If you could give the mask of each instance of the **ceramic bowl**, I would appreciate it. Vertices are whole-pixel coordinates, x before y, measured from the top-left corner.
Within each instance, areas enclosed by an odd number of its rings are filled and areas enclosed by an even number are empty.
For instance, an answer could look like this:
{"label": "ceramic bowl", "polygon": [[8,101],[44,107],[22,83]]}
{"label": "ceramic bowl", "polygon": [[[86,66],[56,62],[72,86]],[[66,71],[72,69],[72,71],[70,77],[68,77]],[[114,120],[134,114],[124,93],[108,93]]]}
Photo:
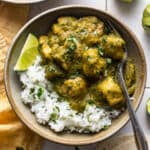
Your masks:
{"label": "ceramic bowl", "polygon": [[19,4],[29,4],[45,1],[43,0],[0,0],[2,1],[10,3]]}
{"label": "ceramic bowl", "polygon": [[96,16],[104,21],[109,19],[127,42],[127,47],[129,55],[135,62],[136,68],[136,72],[137,84],[134,96],[133,106],[136,111],[142,99],[144,90],[146,78],[146,63],[144,53],[139,41],[133,33],[122,23],[116,18],[107,13],[104,12],[97,9],[84,6],[70,5],[72,6],[65,6],[52,9],[46,11],[37,16],[25,24],[19,32],[18,32],[11,45],[8,52],[5,65],[5,75],[4,73],[5,80],[5,84],[8,98],[14,110],[23,123],[27,125],[31,130],[43,137],[51,141],[63,144],[72,145],[84,145],[93,143],[107,139],[118,131],[127,123],[129,119],[128,112],[126,111],[120,115],[117,119],[113,120],[112,125],[108,129],[95,134],[88,134],[66,133],[56,133],[49,129],[48,127],[38,124],[36,120],[34,115],[32,114],[27,106],[23,104],[20,95],[21,89],[21,85],[18,78],[17,74],[13,70],[15,64],[23,46],[25,40],[30,32],[38,36],[42,34],[46,34],[49,30],[51,26],[56,20],[60,16],[74,16],[78,17],[87,16]]}

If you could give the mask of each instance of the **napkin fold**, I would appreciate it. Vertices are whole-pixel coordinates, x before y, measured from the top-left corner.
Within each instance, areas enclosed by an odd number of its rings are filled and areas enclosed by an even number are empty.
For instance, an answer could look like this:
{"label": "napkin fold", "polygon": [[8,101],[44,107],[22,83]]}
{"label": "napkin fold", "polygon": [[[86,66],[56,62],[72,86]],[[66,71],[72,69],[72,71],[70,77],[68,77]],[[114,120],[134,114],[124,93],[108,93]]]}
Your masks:
{"label": "napkin fold", "polygon": [[41,137],[40,137],[31,131],[21,123],[12,109],[8,101],[5,90],[4,84],[4,80],[3,76],[4,72],[4,64],[7,51],[10,44],[15,34],[26,21],[27,19],[29,7],[26,5],[21,6],[19,5],[5,4],[7,3],[0,2],[0,54],[0,150],[40,150],[41,148],[42,141]]}

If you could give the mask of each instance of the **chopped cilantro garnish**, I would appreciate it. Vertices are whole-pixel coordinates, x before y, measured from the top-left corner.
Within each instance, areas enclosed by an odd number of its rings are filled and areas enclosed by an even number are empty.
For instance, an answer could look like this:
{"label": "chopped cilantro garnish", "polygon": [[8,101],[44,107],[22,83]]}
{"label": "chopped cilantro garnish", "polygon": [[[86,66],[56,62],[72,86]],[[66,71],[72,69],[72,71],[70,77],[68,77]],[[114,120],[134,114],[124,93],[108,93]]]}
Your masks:
{"label": "chopped cilantro garnish", "polygon": [[70,42],[68,49],[69,52],[73,52],[76,48],[77,47],[76,44],[76,38],[74,37],[70,37],[66,40],[69,42]]}
{"label": "chopped cilantro garnish", "polygon": [[111,32],[111,30],[107,27],[105,25],[104,30],[106,34],[112,33]]}
{"label": "chopped cilantro garnish", "polygon": [[93,114],[91,113],[89,114],[88,114],[87,118],[90,123],[90,116]]}
{"label": "chopped cilantro garnish", "polygon": [[104,49],[100,46],[98,46],[98,51],[100,56],[104,56]]}
{"label": "chopped cilantro garnish", "polygon": [[31,88],[30,90],[30,94],[34,93],[35,89],[36,88]]}
{"label": "chopped cilantro garnish", "polygon": [[103,130],[105,130],[109,128],[108,124],[107,126],[106,124],[103,128]]}
{"label": "chopped cilantro garnish", "polygon": [[56,108],[59,113],[60,111],[60,110],[58,106],[54,107]]}
{"label": "chopped cilantro garnish", "polygon": [[58,118],[58,114],[56,113],[52,113],[50,117],[51,122],[52,121],[56,121]]}
{"label": "chopped cilantro garnish", "polygon": [[60,102],[63,101],[63,97],[60,96],[56,99]]}
{"label": "chopped cilantro garnish", "polygon": [[77,78],[75,77],[79,76],[80,73],[78,72],[74,72],[71,76],[72,79]]}
{"label": "chopped cilantro garnish", "polygon": [[112,63],[112,59],[110,58],[106,58],[106,60],[107,64],[111,64]]}
{"label": "chopped cilantro garnish", "polygon": [[60,110],[58,106],[57,106],[53,108],[53,113],[51,115],[49,120],[52,121],[56,122],[57,118],[58,120]]}
{"label": "chopped cilantro garnish", "polygon": [[39,97],[41,97],[44,92],[44,89],[40,87],[38,90],[37,95]]}
{"label": "chopped cilantro garnish", "polygon": [[102,39],[102,44],[105,44],[107,40],[107,36],[104,36]]}
{"label": "chopped cilantro garnish", "polygon": [[90,105],[94,104],[94,101],[92,100],[88,100],[88,104]]}

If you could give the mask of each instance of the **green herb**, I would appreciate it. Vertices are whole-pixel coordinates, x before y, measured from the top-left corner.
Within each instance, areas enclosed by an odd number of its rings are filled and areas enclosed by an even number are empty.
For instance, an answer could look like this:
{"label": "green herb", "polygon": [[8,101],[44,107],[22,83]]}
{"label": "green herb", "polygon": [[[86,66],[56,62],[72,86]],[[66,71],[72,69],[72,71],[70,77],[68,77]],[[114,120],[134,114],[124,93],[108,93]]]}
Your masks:
{"label": "green herb", "polygon": [[108,71],[106,69],[104,72],[104,76],[107,77],[108,75]]}
{"label": "green herb", "polygon": [[69,48],[67,49],[69,53],[75,52],[73,51],[76,49],[76,45],[72,44],[71,44]]}
{"label": "green herb", "polygon": [[80,33],[85,34],[88,32],[84,29],[82,29],[81,28]]}
{"label": "green herb", "polygon": [[38,90],[37,95],[39,97],[41,97],[44,92],[44,89],[40,87]]}
{"label": "green herb", "polygon": [[24,150],[24,148],[22,147],[16,147],[16,150]]}
{"label": "green herb", "polygon": [[106,124],[103,128],[103,130],[105,130],[109,128],[108,124],[107,126]]}
{"label": "green herb", "polygon": [[73,117],[73,114],[69,114],[70,117]]}
{"label": "green herb", "polygon": [[54,113],[52,113],[50,119],[52,121],[56,121],[57,118],[58,120],[58,114]]}
{"label": "green herb", "polygon": [[76,44],[77,41],[75,37],[71,36],[73,37],[69,37],[67,40],[67,49],[65,57],[68,61],[71,61],[73,57],[74,52],[77,47]]}
{"label": "green herb", "polygon": [[108,27],[107,28],[105,24],[104,29],[105,33],[107,34],[111,33],[111,31]]}
{"label": "green herb", "polygon": [[94,103],[94,101],[90,99],[89,101],[88,99],[88,104],[91,105],[95,104]]}
{"label": "green herb", "polygon": [[36,88],[31,88],[30,90],[30,94],[34,93],[35,89]]}
{"label": "green herb", "polygon": [[87,45],[84,49],[84,50],[88,50],[89,48]]}
{"label": "green herb", "polygon": [[112,59],[110,58],[106,58],[106,60],[107,64],[111,64],[112,63]]}
{"label": "green herb", "polygon": [[71,76],[70,78],[74,79],[75,78],[78,76],[79,76],[79,72],[74,72]]}
{"label": "green herb", "polygon": [[57,112],[60,112],[60,110],[58,106],[54,107],[57,109]]}
{"label": "green herb", "polygon": [[53,108],[53,112],[50,117],[50,120],[56,122],[57,118],[58,120],[60,110],[58,106],[57,106]]}
{"label": "green herb", "polygon": [[107,36],[103,36],[102,40],[102,44],[105,44],[107,41]]}
{"label": "green herb", "polygon": [[48,69],[49,72],[56,72],[56,70],[53,66],[49,66]]}
{"label": "green herb", "polygon": [[104,49],[100,46],[98,46],[98,51],[100,56],[104,56]]}
{"label": "green herb", "polygon": [[91,113],[89,114],[88,114],[87,118],[90,123],[90,116],[93,114]]}
{"label": "green herb", "polygon": [[63,99],[60,95],[57,100],[60,102],[64,100]]}
{"label": "green herb", "polygon": [[76,43],[77,41],[75,37],[70,37],[66,40],[70,43],[69,44],[68,48],[69,46],[68,51],[71,52],[72,52],[77,48]]}

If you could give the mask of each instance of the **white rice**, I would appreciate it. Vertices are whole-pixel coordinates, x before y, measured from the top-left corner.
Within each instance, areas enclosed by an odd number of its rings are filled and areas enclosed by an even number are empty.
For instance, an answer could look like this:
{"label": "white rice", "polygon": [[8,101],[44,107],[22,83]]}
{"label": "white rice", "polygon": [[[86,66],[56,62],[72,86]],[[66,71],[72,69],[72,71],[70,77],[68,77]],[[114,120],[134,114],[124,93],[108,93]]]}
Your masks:
{"label": "white rice", "polygon": [[53,90],[53,87],[51,83],[45,79],[45,73],[44,69],[40,64],[40,60],[41,60],[40,56],[38,56],[34,64],[26,71],[25,72],[19,73],[20,77],[20,81],[23,83],[24,87],[23,91],[21,93],[22,100],[25,104],[29,104],[32,112],[35,114],[37,121],[41,124],[47,125],[56,132],[60,132],[64,130],[71,131],[75,131],[80,133],[82,132],[86,133],[91,132],[98,132],[103,129],[111,125],[112,119],[117,117],[118,116],[120,112],[116,110],[113,110],[109,111],[103,108],[99,108],[95,106],[97,105],[91,104],[87,104],[86,108],[85,108],[84,112],[80,113],[76,111],[71,109],[68,102],[64,100],[60,100],[60,98],[58,94]]}

